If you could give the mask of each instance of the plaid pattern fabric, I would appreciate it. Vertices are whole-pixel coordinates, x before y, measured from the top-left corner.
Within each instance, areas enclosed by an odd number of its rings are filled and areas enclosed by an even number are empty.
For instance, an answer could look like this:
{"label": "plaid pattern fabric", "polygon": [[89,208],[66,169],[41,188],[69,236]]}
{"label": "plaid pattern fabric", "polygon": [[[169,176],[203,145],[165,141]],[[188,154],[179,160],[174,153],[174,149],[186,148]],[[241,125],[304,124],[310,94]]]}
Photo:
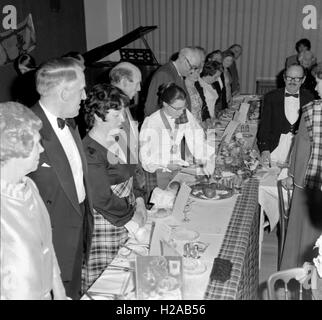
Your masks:
{"label": "plaid pattern fabric", "polygon": [[311,143],[311,156],[307,168],[305,180],[305,185],[309,188],[314,188],[321,189],[322,183],[322,100],[316,100],[308,104],[303,107],[303,115],[304,119],[308,132]]}
{"label": "plaid pattern fabric", "polygon": [[114,185],[111,185],[111,189],[115,195],[119,197],[119,198],[123,198],[127,197],[131,205],[135,205],[135,197],[133,191],[133,177],[130,177],[129,179],[122,183]]}
{"label": "plaid pattern fabric", "polygon": [[184,109],[182,113],[179,117],[175,119],[175,124],[179,124],[177,125],[187,123],[189,121],[187,116],[186,109]]}
{"label": "plaid pattern fabric", "polygon": [[87,264],[83,266],[82,273],[82,291],[85,292],[96,280],[112,261],[116,256],[121,244],[124,244],[128,238],[128,232],[125,227],[117,227],[108,222],[104,217],[95,210],[94,211],[94,228],[92,238],[91,250]]}
{"label": "plaid pattern fabric", "polygon": [[233,265],[229,281],[222,282],[210,279],[203,299],[218,300],[257,299],[258,279],[259,224],[258,203],[258,192],[259,180],[251,178],[243,189],[242,195],[238,197],[233,212],[231,219],[222,244],[218,257],[224,259],[231,261]]}
{"label": "plaid pattern fabric", "polygon": [[149,200],[152,192],[155,187],[157,187],[157,177],[155,172],[153,173],[148,172],[144,170],[143,170],[145,175],[146,187],[146,200],[145,198],[147,205],[149,202]]}

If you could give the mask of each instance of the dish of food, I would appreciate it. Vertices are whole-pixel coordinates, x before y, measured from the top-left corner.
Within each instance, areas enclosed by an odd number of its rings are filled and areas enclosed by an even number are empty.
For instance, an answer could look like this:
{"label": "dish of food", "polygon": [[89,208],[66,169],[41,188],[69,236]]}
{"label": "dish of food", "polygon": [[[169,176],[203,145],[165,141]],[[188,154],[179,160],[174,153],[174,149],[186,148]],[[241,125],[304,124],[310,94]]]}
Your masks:
{"label": "dish of food", "polygon": [[233,190],[225,185],[214,183],[206,184],[208,183],[199,183],[192,186],[190,187],[192,188],[191,195],[195,198],[196,198],[204,200],[220,200],[228,198],[232,196],[233,196]]}
{"label": "dish of food", "polygon": [[172,214],[172,209],[157,208],[153,208],[147,212],[149,213],[149,214],[151,218],[156,219],[161,219],[167,217]]}

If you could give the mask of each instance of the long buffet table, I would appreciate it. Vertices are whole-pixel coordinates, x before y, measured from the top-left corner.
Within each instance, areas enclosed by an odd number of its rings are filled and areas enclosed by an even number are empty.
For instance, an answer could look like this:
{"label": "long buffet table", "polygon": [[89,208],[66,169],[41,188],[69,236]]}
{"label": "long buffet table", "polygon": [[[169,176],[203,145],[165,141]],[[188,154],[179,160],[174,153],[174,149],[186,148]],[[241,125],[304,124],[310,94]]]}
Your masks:
{"label": "long buffet table", "polygon": [[[198,239],[210,245],[200,257],[200,262],[206,266],[205,271],[199,274],[191,275],[184,274],[184,286],[183,299],[194,300],[208,299],[212,300],[231,299],[257,299],[259,262],[259,242],[260,218],[258,202],[258,195],[259,179],[251,178],[243,187],[241,194],[235,195],[230,198],[216,201],[194,200],[190,206],[188,214],[190,221],[185,223],[178,217],[170,217],[175,220],[168,220],[168,224],[176,223],[187,229],[196,231],[200,234]],[[127,259],[123,255],[118,255],[111,264],[96,281],[88,291],[88,294],[83,296],[82,300],[97,299],[113,299],[121,293],[123,299],[136,299],[135,290],[135,260],[133,255]],[[222,266],[218,267],[218,259],[231,265],[230,272]],[[253,143],[257,128],[249,130],[254,131],[251,143]],[[220,273],[226,273],[226,279],[220,279]],[[137,247],[133,246],[135,253]]]}

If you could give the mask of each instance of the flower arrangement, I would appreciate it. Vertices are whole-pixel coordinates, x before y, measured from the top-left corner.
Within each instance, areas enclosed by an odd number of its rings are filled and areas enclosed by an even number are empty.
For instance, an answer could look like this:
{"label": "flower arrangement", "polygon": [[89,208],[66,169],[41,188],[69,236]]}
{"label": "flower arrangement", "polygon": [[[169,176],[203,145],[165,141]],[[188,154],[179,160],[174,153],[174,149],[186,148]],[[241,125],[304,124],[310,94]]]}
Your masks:
{"label": "flower arrangement", "polygon": [[247,142],[246,141],[241,133],[236,133],[228,144],[223,137],[222,142],[218,151],[216,162],[216,167],[219,167],[223,170],[230,171],[238,175],[242,174],[244,178],[248,178],[254,174],[260,162],[260,156],[259,152],[247,146]]}

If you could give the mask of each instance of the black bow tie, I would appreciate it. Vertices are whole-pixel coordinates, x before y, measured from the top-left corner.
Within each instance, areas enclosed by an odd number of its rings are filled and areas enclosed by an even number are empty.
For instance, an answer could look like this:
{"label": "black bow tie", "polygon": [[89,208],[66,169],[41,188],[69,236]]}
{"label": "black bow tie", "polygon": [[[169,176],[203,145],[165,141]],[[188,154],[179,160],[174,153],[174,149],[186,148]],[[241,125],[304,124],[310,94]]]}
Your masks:
{"label": "black bow tie", "polygon": [[298,98],[299,96],[299,94],[291,94],[286,92],[285,95],[285,97],[293,97]]}
{"label": "black bow tie", "polygon": [[72,118],[63,119],[61,118],[57,118],[57,122],[58,126],[60,129],[64,129],[65,125],[69,126],[67,127],[72,127],[74,129],[76,128],[76,124],[74,119]]}

